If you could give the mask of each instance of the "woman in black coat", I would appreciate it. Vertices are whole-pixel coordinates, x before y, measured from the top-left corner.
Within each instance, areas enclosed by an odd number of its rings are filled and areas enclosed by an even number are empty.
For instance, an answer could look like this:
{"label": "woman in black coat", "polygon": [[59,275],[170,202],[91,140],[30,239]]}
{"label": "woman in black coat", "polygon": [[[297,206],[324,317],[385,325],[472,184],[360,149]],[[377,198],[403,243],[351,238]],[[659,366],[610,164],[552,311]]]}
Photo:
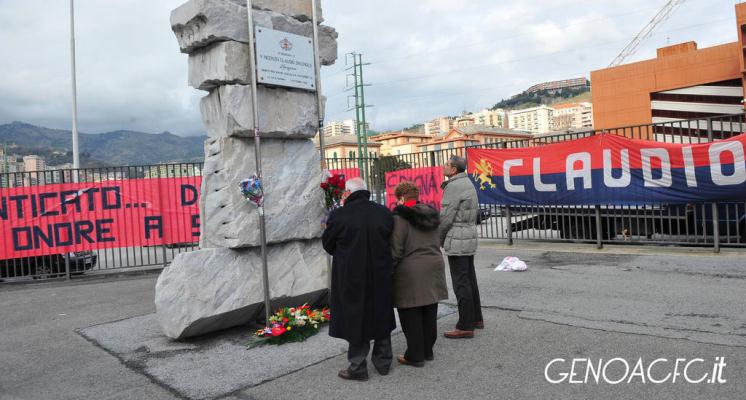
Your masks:
{"label": "woman in black coat", "polygon": [[344,206],[331,212],[322,238],[324,249],[333,256],[330,310],[331,308],[330,336],[347,340],[350,344],[348,352],[350,367],[339,374],[343,379],[367,380],[366,359],[371,340],[375,340],[372,361],[378,372],[385,375],[388,371],[393,357],[391,352],[390,333],[395,327],[392,299],[392,280],[393,268],[390,239],[393,228],[393,218],[388,209],[369,200],[370,195],[361,179],[357,178],[347,181],[347,189],[353,191],[346,200]]}

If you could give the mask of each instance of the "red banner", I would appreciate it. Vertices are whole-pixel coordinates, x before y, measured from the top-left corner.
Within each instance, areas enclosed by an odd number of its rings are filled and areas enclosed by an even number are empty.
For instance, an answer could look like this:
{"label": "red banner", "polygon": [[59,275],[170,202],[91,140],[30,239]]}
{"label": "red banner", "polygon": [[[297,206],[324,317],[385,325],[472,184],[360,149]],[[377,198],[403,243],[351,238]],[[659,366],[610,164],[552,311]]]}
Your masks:
{"label": "red banner", "polygon": [[0,259],[6,259],[108,248],[187,243],[199,241],[199,192],[201,177],[180,178],[139,179],[117,180],[93,183],[73,183],[0,189],[0,236],[3,244],[0,248]]}
{"label": "red banner", "polygon": [[467,150],[468,170],[478,192],[480,204],[537,205],[609,205],[680,204],[725,201],[743,201],[746,197],[746,134],[708,143],[681,144],[636,140],[609,134],[604,134],[538,147],[507,149],[481,149],[471,148]]}
{"label": "red banner", "polygon": [[342,168],[340,169],[334,169],[330,170],[330,173],[335,175],[339,174],[344,175],[346,181],[347,180],[354,178],[358,178],[361,176],[358,168]]}
{"label": "red banner", "polygon": [[405,181],[413,182],[418,188],[420,192],[420,202],[427,204],[439,210],[441,208],[442,194],[441,185],[444,179],[442,167],[419,167],[421,168],[406,169],[385,173],[386,191],[386,203],[390,209],[394,208],[396,204],[395,189],[398,184]]}

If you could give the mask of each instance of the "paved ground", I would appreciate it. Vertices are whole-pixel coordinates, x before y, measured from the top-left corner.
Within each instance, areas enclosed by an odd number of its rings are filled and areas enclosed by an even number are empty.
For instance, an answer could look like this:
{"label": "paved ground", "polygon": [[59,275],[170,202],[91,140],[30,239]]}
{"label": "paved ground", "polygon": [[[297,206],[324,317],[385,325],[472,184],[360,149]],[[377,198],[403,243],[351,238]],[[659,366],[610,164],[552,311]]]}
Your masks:
{"label": "paved ground", "polygon": [[[212,399],[272,380],[342,354],[346,351],[348,342],[328,336],[328,326],[323,326],[318,334],[301,343],[291,343],[281,346],[263,346],[247,350],[247,344],[253,341],[252,334],[259,326],[239,326],[219,333],[177,342],[163,336],[155,314],[150,314],[94,326],[78,331],[81,335],[119,359],[128,367],[144,374],[161,385],[186,398],[193,399]],[[439,317],[455,313],[456,309],[447,305],[439,305]]]}
{"label": "paved ground", "polygon": [[[343,382],[334,376],[345,364],[343,354],[288,375],[225,396],[232,399],[339,398],[359,399],[378,398],[446,399],[463,397],[528,399],[571,398],[743,399],[746,387],[746,264],[743,253],[729,252],[715,256],[704,250],[621,247],[598,252],[589,246],[520,244],[512,249],[501,245],[484,245],[476,261],[488,327],[473,340],[449,341],[440,338],[436,346],[436,360],[421,369],[396,366],[388,377],[380,377],[371,370],[371,381],[364,383]],[[154,273],[136,276],[46,284],[0,286],[0,355],[0,399],[170,399],[180,396],[120,363],[115,357],[88,342],[74,330],[153,312]],[[544,377],[544,367],[553,358],[605,360],[620,356],[633,365],[641,356],[646,363],[658,358],[703,358],[709,367],[716,357],[725,356],[723,375],[728,383],[718,384],[652,383],[594,384],[549,384]],[[528,262],[530,270],[524,273],[493,272],[491,267],[507,255],[517,255]],[[439,331],[452,327],[455,315],[441,318]],[[394,339],[395,352],[403,352],[403,336]],[[618,363],[609,369],[610,375],[619,376]],[[569,365],[557,366],[555,374],[569,370]]]}
{"label": "paved ground", "polygon": [[159,386],[153,384],[144,376],[126,368],[115,358],[91,344],[74,331],[78,328],[153,312],[155,274],[124,278],[87,280],[74,283],[60,283],[0,286],[0,333],[0,399],[170,399],[174,396]]}

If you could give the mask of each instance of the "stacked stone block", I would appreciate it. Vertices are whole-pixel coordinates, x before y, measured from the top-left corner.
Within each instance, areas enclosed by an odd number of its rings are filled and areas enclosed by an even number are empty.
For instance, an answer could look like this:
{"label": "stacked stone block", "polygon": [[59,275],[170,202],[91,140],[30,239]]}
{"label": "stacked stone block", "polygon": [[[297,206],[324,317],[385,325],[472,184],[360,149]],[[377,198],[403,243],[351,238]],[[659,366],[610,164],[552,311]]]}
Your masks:
{"label": "stacked stone block", "polygon": [[[244,199],[238,189],[238,183],[255,172],[251,83],[246,2],[239,0],[191,0],[171,12],[171,24],[181,51],[189,55],[188,84],[207,93],[200,105],[203,122],[209,136],[205,143],[205,155],[200,204],[201,227],[200,250],[179,254],[161,274],[156,285],[156,310],[162,329],[167,336],[177,339],[202,334],[248,322],[261,310],[263,297],[260,249],[259,219],[255,206]],[[321,224],[324,214],[319,155],[311,139],[316,133],[319,118],[315,93],[298,89],[257,85],[258,127],[262,137],[262,159],[270,286],[273,298],[295,297],[325,289],[327,284],[327,260],[320,243]],[[312,38],[311,0],[256,0],[251,11],[254,25]],[[337,58],[336,30],[327,26],[319,25],[319,54],[322,65],[332,65]]]}

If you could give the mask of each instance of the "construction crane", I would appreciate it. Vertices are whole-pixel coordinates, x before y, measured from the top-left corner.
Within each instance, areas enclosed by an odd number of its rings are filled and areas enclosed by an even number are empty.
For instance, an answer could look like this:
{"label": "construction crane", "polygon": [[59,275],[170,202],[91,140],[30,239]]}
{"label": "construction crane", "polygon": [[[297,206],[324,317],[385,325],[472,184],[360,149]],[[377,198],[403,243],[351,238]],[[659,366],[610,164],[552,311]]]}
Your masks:
{"label": "construction crane", "polygon": [[626,59],[637,51],[641,44],[651,37],[656,27],[669,18],[675,9],[682,4],[686,0],[669,0],[663,7],[645,26],[622,50],[613,60],[608,66],[611,67],[622,64]]}

